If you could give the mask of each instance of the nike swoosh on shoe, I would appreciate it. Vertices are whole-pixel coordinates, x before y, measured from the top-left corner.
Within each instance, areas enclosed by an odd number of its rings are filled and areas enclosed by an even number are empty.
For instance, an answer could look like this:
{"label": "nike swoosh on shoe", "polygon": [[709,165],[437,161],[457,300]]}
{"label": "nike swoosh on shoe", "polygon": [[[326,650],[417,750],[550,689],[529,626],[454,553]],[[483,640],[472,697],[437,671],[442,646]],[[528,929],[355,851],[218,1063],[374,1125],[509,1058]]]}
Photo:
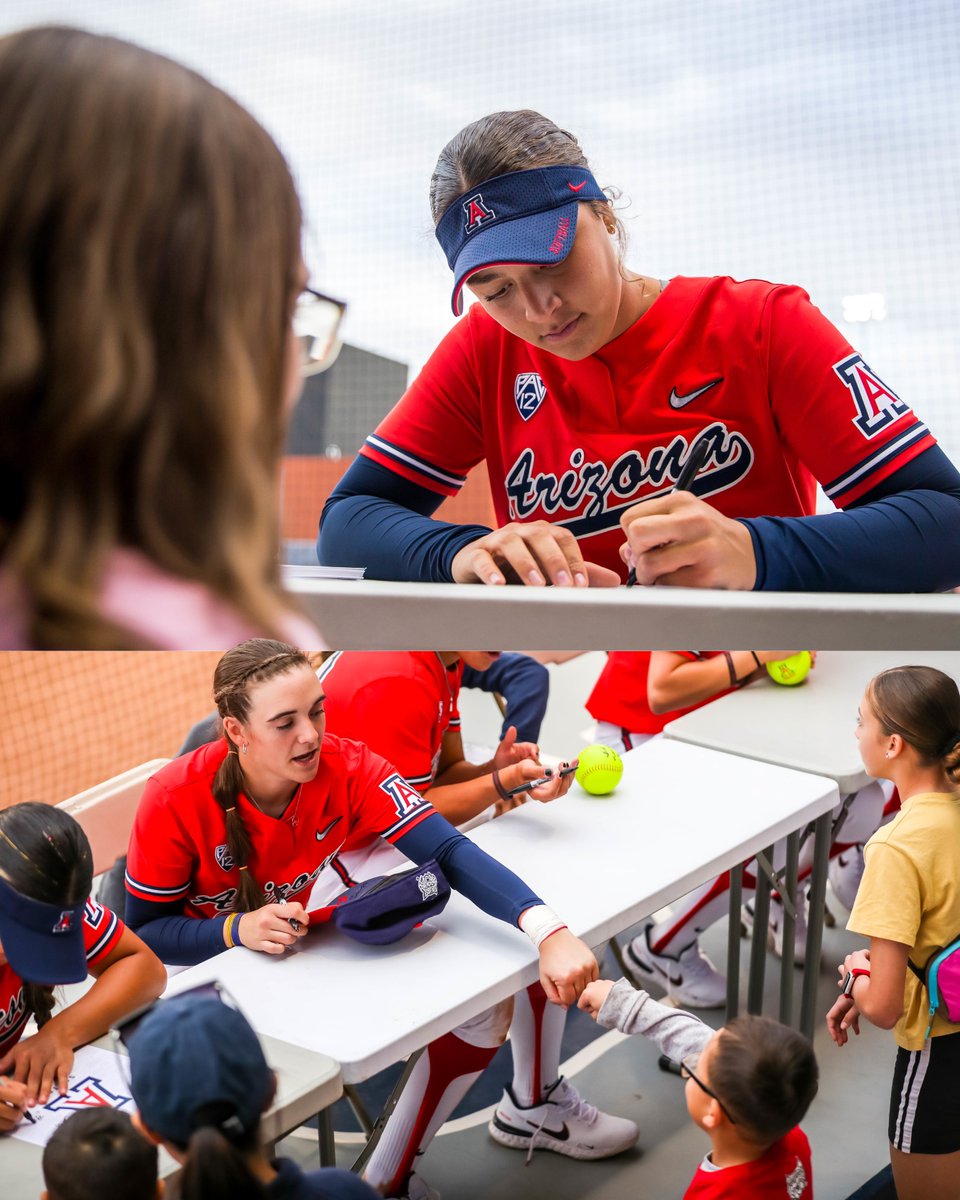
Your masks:
{"label": "nike swoosh on shoe", "polygon": [[681,409],[723,381],[723,376],[711,381],[705,385],[691,392],[684,395],[678,394],[675,389],[672,389],[669,397],[669,403],[672,408],[677,409]]}

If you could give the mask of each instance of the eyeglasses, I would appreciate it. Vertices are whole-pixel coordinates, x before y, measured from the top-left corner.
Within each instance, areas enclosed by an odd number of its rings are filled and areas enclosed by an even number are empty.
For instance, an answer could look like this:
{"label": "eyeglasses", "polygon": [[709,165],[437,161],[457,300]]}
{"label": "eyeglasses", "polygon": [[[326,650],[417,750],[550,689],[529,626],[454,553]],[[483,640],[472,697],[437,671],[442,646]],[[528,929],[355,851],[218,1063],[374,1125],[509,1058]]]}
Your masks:
{"label": "eyeglasses", "polygon": [[698,1078],[690,1064],[696,1060],[688,1058],[681,1061],[680,1068],[682,1078],[691,1080],[706,1094],[717,1102],[729,1121],[733,1124],[737,1123],[716,1093]]}
{"label": "eyeglasses", "polygon": [[329,368],[337,358],[341,345],[338,339],[339,328],[347,306],[346,302],[333,298],[306,287],[298,297],[294,310],[293,323],[294,334],[302,342],[304,358],[304,373],[310,375],[319,373]]}

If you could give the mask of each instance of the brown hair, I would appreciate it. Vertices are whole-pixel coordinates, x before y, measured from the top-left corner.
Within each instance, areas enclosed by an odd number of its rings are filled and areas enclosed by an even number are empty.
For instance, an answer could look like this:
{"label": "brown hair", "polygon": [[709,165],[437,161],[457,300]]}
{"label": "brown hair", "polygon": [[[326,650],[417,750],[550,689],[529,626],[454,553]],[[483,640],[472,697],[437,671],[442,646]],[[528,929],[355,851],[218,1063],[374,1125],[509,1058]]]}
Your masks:
{"label": "brown hair", "polygon": [[[491,113],[465,127],[442,150],[432,176],[430,186],[430,205],[434,224],[438,223],[450,204],[466,191],[489,179],[511,172],[557,165],[569,165],[589,169],[589,164],[576,138],[533,109]],[[627,239],[622,224],[613,214],[612,201],[618,198],[617,190],[607,188],[611,202],[591,201],[591,207],[616,236],[621,258]]]}
{"label": "brown hair", "polygon": [[102,618],[98,602],[109,554],[118,546],[132,547],[165,572],[204,584],[257,627],[273,631],[283,611],[278,566],[277,482],[283,432],[283,390],[290,315],[300,268],[301,211],[288,167],[271,137],[238,103],[190,69],[134,45],[70,28],[33,28],[0,39],[0,295],[0,559],[22,593],[30,615],[28,641],[41,648],[130,646],[131,638]]}
{"label": "brown hair", "polygon": [[885,733],[898,735],[917,752],[924,767],[940,765],[952,783],[960,783],[960,693],[954,678],[930,666],[902,666],[884,671],[873,678],[867,688],[868,700]]}
{"label": "brown hair", "polygon": [[[30,899],[73,907],[86,901],[90,895],[93,876],[93,858],[88,839],[75,819],[55,806],[27,801],[0,810],[0,875],[13,890]],[[54,987],[23,981],[23,996],[26,1014],[34,1016],[37,1026],[42,1027],[50,1018],[54,1004]]]}
{"label": "brown hair", "polygon": [[723,1027],[710,1060],[710,1084],[724,1106],[728,1108],[744,1136],[761,1144],[771,1144],[786,1134],[802,1120],[818,1091],[818,1067],[811,1043],[799,1033],[767,1017],[747,1015],[735,1018]]}
{"label": "brown hair", "polygon": [[[214,677],[214,698],[221,721],[228,715],[243,723],[249,716],[251,686],[303,666],[312,670],[307,654],[289,644],[271,639],[251,639],[231,649],[218,661]],[[224,731],[228,752],[214,779],[213,796],[225,813],[228,851],[239,871],[239,883],[232,911],[249,913],[264,903],[261,889],[246,868],[251,850],[250,838],[236,805],[237,794],[245,790],[244,776],[239,763],[239,750]]]}
{"label": "brown hair", "polygon": [[150,1200],[156,1194],[158,1173],[158,1148],[135,1128],[126,1113],[108,1107],[100,1107],[74,1113],[54,1131],[43,1152],[42,1167],[45,1184],[51,1200],[99,1200],[108,1194],[112,1200]]}

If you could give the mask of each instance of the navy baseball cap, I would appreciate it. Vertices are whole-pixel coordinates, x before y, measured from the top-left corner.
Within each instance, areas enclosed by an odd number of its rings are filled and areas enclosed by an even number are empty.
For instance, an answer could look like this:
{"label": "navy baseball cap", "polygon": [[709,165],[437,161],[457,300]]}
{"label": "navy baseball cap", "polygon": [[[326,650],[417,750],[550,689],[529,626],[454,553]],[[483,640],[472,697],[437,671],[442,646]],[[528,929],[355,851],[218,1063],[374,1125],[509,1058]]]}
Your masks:
{"label": "navy baseball cap", "polygon": [[243,1014],[216,998],[186,994],[159,1001],[142,1019],[129,1038],[131,1092],[145,1124],[160,1137],[184,1148],[196,1130],[210,1125],[219,1129],[233,1141],[256,1129],[272,1092],[273,1074],[266,1061],[257,1036]]}
{"label": "navy baseball cap", "polygon": [[88,970],[82,922],[86,901],[73,906],[43,902],[23,895],[0,876],[0,942],[4,955],[16,973],[25,981],[46,986],[79,982],[87,978]]}
{"label": "navy baseball cap", "polygon": [[562,165],[509,173],[491,178],[462,194],[448,207],[436,227],[436,236],[455,275],[451,306],[455,315],[462,313],[462,288],[468,277],[479,270],[508,263],[545,264],[563,261],[572,248],[580,202],[609,200],[587,168]]}
{"label": "navy baseball cap", "polygon": [[333,901],[332,919],[340,930],[355,940],[371,944],[387,944],[397,941],[426,919],[442,911],[450,897],[451,889],[438,863],[432,860],[424,865],[398,873],[376,877],[358,884]]}

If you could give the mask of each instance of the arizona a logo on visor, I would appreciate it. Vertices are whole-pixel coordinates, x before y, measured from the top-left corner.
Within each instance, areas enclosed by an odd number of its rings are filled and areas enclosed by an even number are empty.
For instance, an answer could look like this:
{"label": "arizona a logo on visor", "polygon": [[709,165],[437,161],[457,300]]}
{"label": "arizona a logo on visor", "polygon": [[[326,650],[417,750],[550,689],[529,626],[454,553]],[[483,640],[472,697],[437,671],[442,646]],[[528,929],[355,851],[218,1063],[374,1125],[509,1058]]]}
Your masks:
{"label": "arizona a logo on visor", "polygon": [[468,234],[475,232],[484,222],[496,219],[496,213],[483,202],[482,194],[477,193],[463,202],[462,207],[467,219],[464,231]]}
{"label": "arizona a logo on visor", "polygon": [[540,406],[546,395],[546,388],[539,374],[535,372],[525,372],[517,375],[515,381],[515,399],[519,413],[525,421],[530,419]]}
{"label": "arizona a logo on visor", "polygon": [[55,924],[52,931],[54,933],[66,933],[71,931],[72,925],[73,913],[69,910],[62,911],[59,918]]}

